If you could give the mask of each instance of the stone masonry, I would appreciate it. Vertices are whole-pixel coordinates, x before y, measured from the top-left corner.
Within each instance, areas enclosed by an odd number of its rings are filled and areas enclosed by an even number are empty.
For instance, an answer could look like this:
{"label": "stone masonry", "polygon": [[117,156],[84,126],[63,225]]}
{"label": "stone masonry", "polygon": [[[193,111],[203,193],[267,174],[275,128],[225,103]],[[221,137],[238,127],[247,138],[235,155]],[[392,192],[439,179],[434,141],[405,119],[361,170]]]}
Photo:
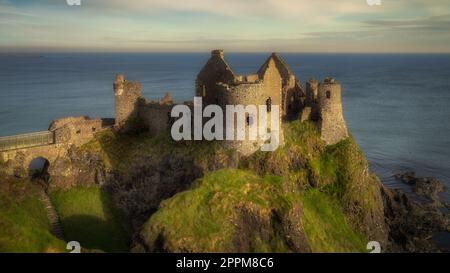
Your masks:
{"label": "stone masonry", "polygon": [[[281,57],[273,52],[256,73],[243,76],[235,74],[226,61],[223,50],[212,50],[210,59],[200,71],[195,82],[195,94],[203,99],[203,107],[212,104],[220,105],[225,111],[225,105],[280,105],[280,113],[279,117],[280,124],[285,120],[300,119],[304,121],[310,120],[316,123],[323,140],[328,144],[333,144],[349,136],[342,113],[341,94],[341,86],[332,78],[327,78],[321,83],[313,79],[309,80],[306,85],[306,90]],[[116,117],[115,127],[122,132],[128,131],[135,125],[132,121],[136,118],[140,120],[148,131],[155,135],[165,134],[170,130],[172,122],[170,115],[171,109],[175,105],[169,93],[159,101],[151,101],[142,97],[140,83],[126,81],[123,75],[117,75],[114,85]],[[244,155],[249,155],[258,149],[262,144],[261,139],[254,141],[225,141],[224,145],[239,152]],[[249,122],[259,122],[259,120],[246,116],[247,122],[246,133],[248,133]],[[283,141],[283,133],[281,129],[280,134],[281,144]],[[269,121],[271,113],[267,113]],[[192,106],[192,102],[185,103]],[[236,124],[227,126],[236,126]]]}

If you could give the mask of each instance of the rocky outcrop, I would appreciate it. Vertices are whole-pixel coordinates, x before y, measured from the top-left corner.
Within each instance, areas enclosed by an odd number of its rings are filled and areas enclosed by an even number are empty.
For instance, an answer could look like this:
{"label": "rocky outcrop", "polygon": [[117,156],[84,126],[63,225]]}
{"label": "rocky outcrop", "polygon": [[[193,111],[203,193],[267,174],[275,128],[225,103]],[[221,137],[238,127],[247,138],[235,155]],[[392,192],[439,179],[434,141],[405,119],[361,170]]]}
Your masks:
{"label": "rocky outcrop", "polygon": [[105,184],[108,179],[108,175],[103,161],[99,154],[91,152],[80,152],[74,147],[69,149],[66,157],[59,157],[50,165],[48,170],[50,177],[49,186],[52,188],[62,188],[67,189],[76,186],[101,186]]}
{"label": "rocky outcrop", "polygon": [[445,206],[440,199],[439,194],[445,190],[443,183],[437,179],[432,177],[420,177],[416,176],[415,172],[405,172],[403,173],[399,173],[395,175],[395,178],[411,186],[412,186],[413,192],[419,196],[425,198],[426,201],[430,203],[426,204],[438,208]]}
{"label": "rocky outcrop", "polygon": [[127,214],[132,221],[133,228],[138,229],[159,206],[162,201],[185,189],[196,179],[202,176],[203,172],[199,167],[194,164],[192,158],[186,158],[175,155],[166,155],[159,162],[150,157],[143,156],[141,161],[132,166],[130,173],[126,174],[120,172],[114,171],[110,174],[108,181],[103,187],[112,194],[116,204]]}
{"label": "rocky outcrop", "polygon": [[438,232],[450,232],[450,216],[441,211],[442,204],[438,197],[438,193],[443,190],[442,183],[433,178],[426,178],[416,177],[413,172],[399,174],[395,177],[413,186],[414,192],[429,201],[423,202],[416,201],[402,191],[389,189],[385,186],[381,186],[381,190],[384,202],[384,208],[386,220],[389,228],[389,236],[391,243],[391,251],[398,252],[438,252],[440,250],[432,240],[433,235]]}

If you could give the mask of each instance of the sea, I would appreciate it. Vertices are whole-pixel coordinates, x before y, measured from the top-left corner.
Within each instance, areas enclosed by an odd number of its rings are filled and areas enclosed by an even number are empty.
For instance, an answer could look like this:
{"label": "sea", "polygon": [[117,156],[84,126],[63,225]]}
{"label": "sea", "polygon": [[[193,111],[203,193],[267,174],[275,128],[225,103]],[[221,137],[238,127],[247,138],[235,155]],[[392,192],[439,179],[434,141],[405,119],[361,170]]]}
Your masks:
{"label": "sea", "polygon": [[[328,76],[333,76],[341,83],[344,115],[349,129],[367,157],[371,171],[375,172],[388,187],[410,191],[409,187],[394,179],[394,175],[401,171],[415,171],[418,175],[438,177],[449,189],[450,178],[450,54],[281,54],[303,85],[310,78],[321,80]],[[193,99],[196,75],[209,58],[209,53],[45,53],[41,54],[0,54],[0,136],[47,130],[50,122],[54,119],[67,116],[86,115],[93,117],[114,117],[113,82],[116,73],[124,74],[127,79],[142,82],[144,96],[151,99],[162,98],[165,92],[171,92],[176,101],[181,102]],[[237,74],[255,73],[271,53],[226,53],[226,60]],[[450,195],[448,189],[442,196],[445,200],[450,201]]]}

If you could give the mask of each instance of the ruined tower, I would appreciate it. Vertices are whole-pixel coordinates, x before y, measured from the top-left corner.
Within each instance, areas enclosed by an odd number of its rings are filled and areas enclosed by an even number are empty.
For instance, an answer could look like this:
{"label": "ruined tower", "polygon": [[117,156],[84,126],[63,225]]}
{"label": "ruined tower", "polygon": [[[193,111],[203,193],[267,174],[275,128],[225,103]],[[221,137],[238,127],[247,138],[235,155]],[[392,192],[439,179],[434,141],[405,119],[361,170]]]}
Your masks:
{"label": "ruined tower", "polygon": [[323,83],[320,84],[318,90],[319,118],[319,127],[322,139],[329,145],[334,144],[348,137],[348,133],[345,120],[344,120],[342,108],[341,89],[341,85],[333,78],[326,78]]}
{"label": "ruined tower", "polygon": [[304,108],[303,106],[302,112],[300,116],[300,120],[303,121],[310,120],[317,121],[317,120],[319,116],[318,93],[318,87],[319,85],[316,79],[310,79],[306,84],[306,91],[304,103]]}
{"label": "ruined tower", "polygon": [[226,62],[224,58],[224,51],[219,49],[211,51],[211,57],[199,73],[196,80],[196,96],[202,97],[204,105],[215,104],[219,104],[218,83],[233,84],[237,79],[233,72],[229,66]]}
{"label": "ruined tower", "polygon": [[317,103],[318,99],[318,81],[312,78],[306,83],[306,96],[307,104],[313,104]]}
{"label": "ruined tower", "polygon": [[141,96],[141,87],[140,83],[136,82],[132,82],[126,81],[123,75],[116,75],[115,81],[113,86],[115,95],[115,127],[121,131],[128,131],[129,123],[138,116],[138,107],[139,99]]}
{"label": "ruined tower", "polygon": [[269,62],[273,62],[280,75],[282,79],[282,93],[281,106],[282,114],[283,118],[287,119],[292,118],[296,118],[303,105],[303,101],[305,100],[305,93],[302,86],[299,81],[295,75],[284,60],[276,53],[272,53],[268,59],[262,66],[258,72],[259,75],[262,70],[266,69]]}

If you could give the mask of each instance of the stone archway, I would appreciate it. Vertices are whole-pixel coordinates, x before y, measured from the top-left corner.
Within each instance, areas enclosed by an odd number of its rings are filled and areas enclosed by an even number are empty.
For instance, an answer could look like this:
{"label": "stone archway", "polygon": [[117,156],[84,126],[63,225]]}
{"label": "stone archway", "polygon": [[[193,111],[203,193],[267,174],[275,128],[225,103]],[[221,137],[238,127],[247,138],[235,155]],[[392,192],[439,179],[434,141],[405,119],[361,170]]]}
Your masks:
{"label": "stone archway", "polygon": [[50,180],[50,176],[49,171],[50,163],[48,159],[44,157],[40,156],[34,158],[29,162],[27,170],[28,175],[31,181],[36,182],[42,185],[46,189],[48,188]]}

